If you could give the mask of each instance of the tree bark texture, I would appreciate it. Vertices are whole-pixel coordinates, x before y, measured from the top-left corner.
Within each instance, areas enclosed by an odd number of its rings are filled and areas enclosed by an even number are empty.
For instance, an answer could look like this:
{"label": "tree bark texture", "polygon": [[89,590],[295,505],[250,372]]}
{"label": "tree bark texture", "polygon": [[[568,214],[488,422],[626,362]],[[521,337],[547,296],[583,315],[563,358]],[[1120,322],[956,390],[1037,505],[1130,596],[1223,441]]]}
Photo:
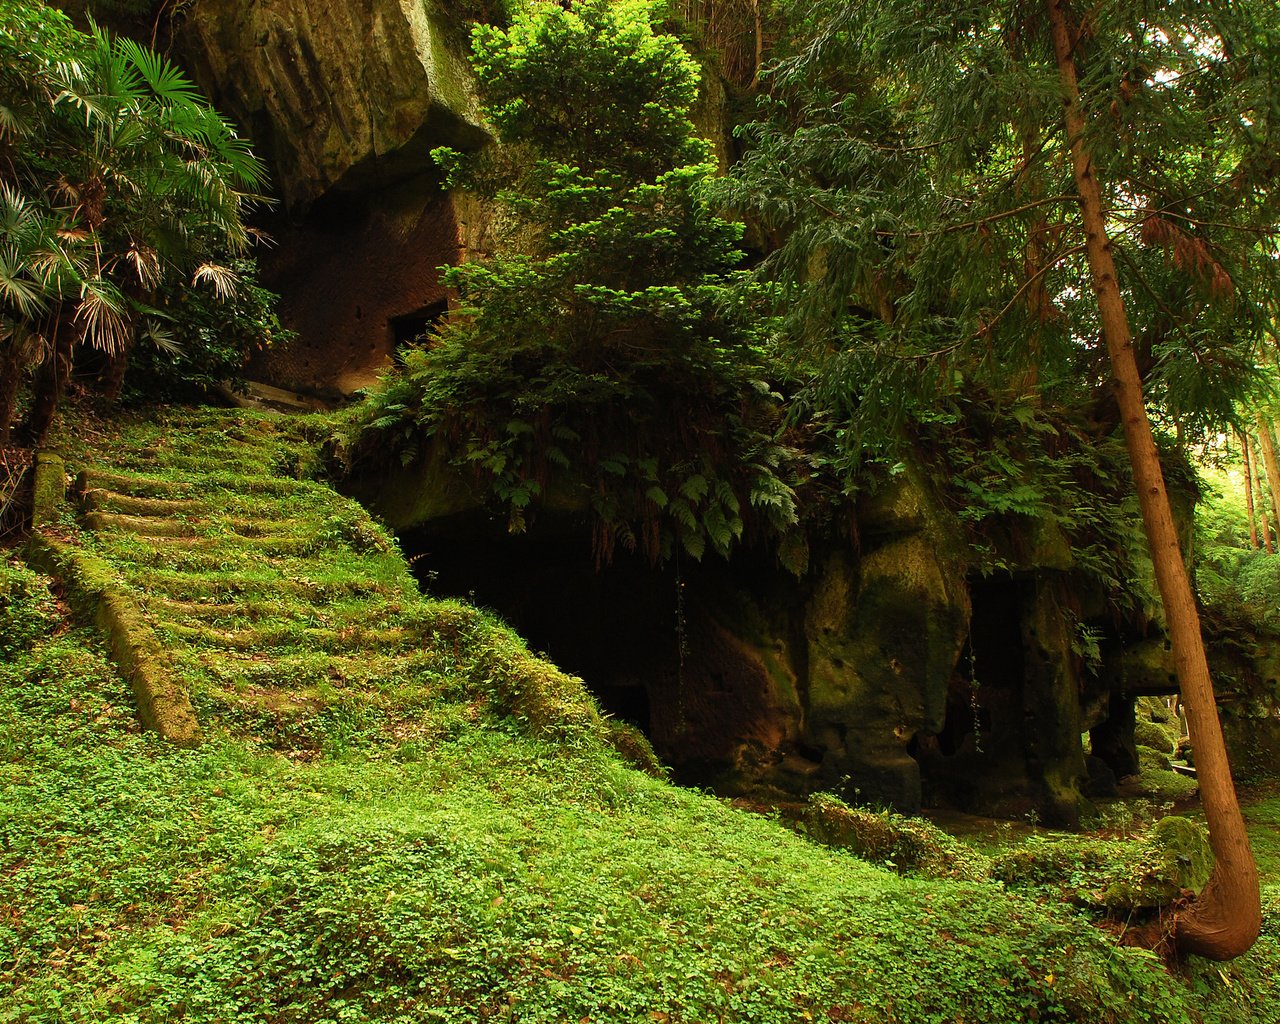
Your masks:
{"label": "tree bark texture", "polygon": [[1179,955],[1196,954],[1218,961],[1239,957],[1253,945],[1261,928],[1260,890],[1257,870],[1233,784],[1194,599],[1182,553],[1143,396],[1128,318],[1119,285],[1106,224],[1101,190],[1086,141],[1086,116],[1081,105],[1074,49],[1077,37],[1069,20],[1064,0],[1045,0],[1063,92],[1064,118],[1086,241],[1087,257],[1145,528],[1163,606],[1179,684],[1198,771],[1201,797],[1216,860],[1210,881],[1197,900],[1174,917],[1172,940]]}
{"label": "tree bark texture", "polygon": [[1251,443],[1248,448],[1248,467],[1252,476],[1253,490],[1253,501],[1256,511],[1256,516],[1263,544],[1267,553],[1274,553],[1269,524],[1269,513],[1261,476],[1257,461],[1257,445]]}
{"label": "tree bark texture", "polygon": [[1246,504],[1251,547],[1256,550],[1260,547],[1257,525],[1253,492],[1253,484],[1252,453],[1248,435],[1241,431],[1238,436],[1241,445],[1246,487]]}
{"label": "tree bark texture", "polygon": [[23,373],[23,362],[17,347],[11,340],[0,352],[0,447],[10,444],[13,421],[17,410],[18,393]]}
{"label": "tree bark texture", "polygon": [[1259,447],[1266,478],[1272,501],[1271,509],[1274,517],[1271,525],[1275,527],[1276,536],[1280,540],[1280,466],[1277,462],[1275,447],[1269,426],[1263,416],[1259,414],[1256,419]]}
{"label": "tree bark texture", "polygon": [[77,333],[75,326],[64,318],[54,323],[51,349],[47,358],[36,373],[31,406],[22,432],[25,440],[31,447],[38,447],[43,444],[56,414],[60,400],[65,391],[70,376],[74,344]]}

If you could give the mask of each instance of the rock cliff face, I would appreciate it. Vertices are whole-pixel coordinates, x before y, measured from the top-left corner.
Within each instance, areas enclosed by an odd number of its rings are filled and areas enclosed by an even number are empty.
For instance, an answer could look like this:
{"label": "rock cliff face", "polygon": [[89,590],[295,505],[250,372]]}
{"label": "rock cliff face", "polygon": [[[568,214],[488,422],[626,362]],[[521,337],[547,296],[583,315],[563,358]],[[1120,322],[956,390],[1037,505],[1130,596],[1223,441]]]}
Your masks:
{"label": "rock cliff face", "polygon": [[282,320],[299,334],[295,343],[261,357],[252,374],[278,386],[338,398],[372,382],[398,344],[411,340],[448,308],[438,268],[458,261],[467,245],[467,220],[443,191],[429,151],[434,147],[476,148],[487,142],[466,57],[467,25],[431,0],[343,0],[322,4],[293,0],[200,0],[179,26],[173,43],[203,90],[245,129],[269,164],[281,204],[268,224],[275,245],[260,255],[266,283],[282,294]]}
{"label": "rock cliff face", "polygon": [[485,138],[464,52],[465,28],[427,0],[344,0],[321,4],[296,0],[200,0],[184,23],[177,41],[200,85],[222,109],[244,126],[270,164],[286,207],[295,214],[334,190],[349,192],[381,187],[400,179],[433,175],[428,149],[441,144],[464,148],[481,144]]}
{"label": "rock cliff face", "polygon": [[[1034,812],[1045,822],[1073,826],[1088,805],[1083,730],[1112,731],[1132,748],[1132,695],[1112,688],[1117,676],[1090,672],[1076,649],[1078,623],[1092,616],[1063,538],[1014,537],[1003,573],[986,578],[970,570],[954,527],[921,486],[905,477],[855,511],[857,544],[833,536],[815,543],[808,572],[796,579],[761,552],[739,551],[729,563],[714,559],[657,569],[627,557],[598,573],[591,559],[583,508],[543,508],[527,534],[512,536],[483,513],[479,496],[441,458],[427,459],[392,476],[366,481],[359,495],[398,530],[428,589],[473,597],[499,610],[531,643],[586,680],[606,709],[642,727],[679,779],[729,794],[788,800],[822,788],[907,811],[941,805],[1011,816]],[[1112,772],[1125,773],[1119,747]]]}

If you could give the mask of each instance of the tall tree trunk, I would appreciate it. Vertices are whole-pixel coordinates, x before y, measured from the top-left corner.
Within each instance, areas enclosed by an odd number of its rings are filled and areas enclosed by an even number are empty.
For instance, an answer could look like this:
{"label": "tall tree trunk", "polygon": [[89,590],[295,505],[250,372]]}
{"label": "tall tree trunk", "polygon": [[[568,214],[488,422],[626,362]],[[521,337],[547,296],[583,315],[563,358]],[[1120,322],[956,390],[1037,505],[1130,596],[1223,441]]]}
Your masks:
{"label": "tall tree trunk", "polygon": [[1195,604],[1146,410],[1127,316],[1119,286],[1106,224],[1101,191],[1085,141],[1086,119],[1080,101],[1074,46],[1076,37],[1069,23],[1063,0],[1045,0],[1063,89],[1064,117],[1086,241],[1086,251],[1146,533],[1164,609],[1181,694],[1186,713],[1215,864],[1210,881],[1196,902],[1174,916],[1172,939],[1178,954],[1194,954],[1225,961],[1245,953],[1254,943],[1262,926],[1258,875],[1233,784]]}
{"label": "tall tree trunk", "polygon": [[52,327],[52,342],[50,354],[36,374],[31,407],[22,431],[24,440],[34,448],[43,444],[53,421],[70,375],[76,327],[65,319],[59,319]]}
{"label": "tall tree trunk", "polygon": [[1270,430],[1263,416],[1259,414],[1256,419],[1259,445],[1268,486],[1272,500],[1273,525],[1275,526],[1277,539],[1280,543],[1280,467],[1277,463],[1276,453]]}
{"label": "tall tree trunk", "polygon": [[1262,477],[1257,462],[1257,444],[1251,444],[1248,449],[1248,466],[1253,478],[1254,498],[1257,519],[1263,543],[1268,554],[1274,553],[1269,524],[1268,508],[1262,482]]}
{"label": "tall tree trunk", "polygon": [[1251,547],[1256,550],[1260,547],[1257,525],[1253,492],[1253,485],[1252,452],[1247,433],[1242,431],[1237,434],[1241,445],[1246,487],[1246,503]]}

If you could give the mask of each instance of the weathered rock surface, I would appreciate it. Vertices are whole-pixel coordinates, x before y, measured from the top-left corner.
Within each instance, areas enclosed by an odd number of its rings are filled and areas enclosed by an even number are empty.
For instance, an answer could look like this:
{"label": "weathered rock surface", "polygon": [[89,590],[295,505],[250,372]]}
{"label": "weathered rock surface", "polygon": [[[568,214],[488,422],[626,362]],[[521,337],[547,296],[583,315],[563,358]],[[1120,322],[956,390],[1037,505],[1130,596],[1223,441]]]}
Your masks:
{"label": "weathered rock surface", "polygon": [[466,60],[464,27],[427,0],[342,0],[321,4],[295,0],[203,0],[192,7],[176,42],[201,86],[222,109],[244,126],[273,168],[274,180],[287,207],[296,213],[335,188],[349,191],[433,172],[428,149],[437,145],[476,146],[485,138]]}
{"label": "weathered rock surface", "polygon": [[[859,547],[830,539],[816,544],[806,575],[793,577],[762,552],[740,551],[729,564],[714,559],[657,569],[627,558],[598,573],[590,557],[587,511],[565,502],[543,509],[527,534],[512,538],[501,520],[487,519],[479,494],[438,455],[369,485],[360,496],[397,528],[429,588],[473,596],[501,611],[532,643],[587,680],[607,709],[640,725],[679,778],[727,794],[786,799],[828,788],[851,798],[913,812],[926,804],[948,804],[979,812],[1020,815],[1035,811],[1044,821],[1071,826],[1089,806],[1082,793],[1089,783],[1081,742],[1087,706],[1109,706],[1073,649],[1077,611],[1067,561],[1045,554],[1048,566],[1025,562],[998,578],[969,576],[955,531],[922,486],[905,476],[857,509]],[[1132,747],[1132,703],[1119,702],[1120,730]]]}

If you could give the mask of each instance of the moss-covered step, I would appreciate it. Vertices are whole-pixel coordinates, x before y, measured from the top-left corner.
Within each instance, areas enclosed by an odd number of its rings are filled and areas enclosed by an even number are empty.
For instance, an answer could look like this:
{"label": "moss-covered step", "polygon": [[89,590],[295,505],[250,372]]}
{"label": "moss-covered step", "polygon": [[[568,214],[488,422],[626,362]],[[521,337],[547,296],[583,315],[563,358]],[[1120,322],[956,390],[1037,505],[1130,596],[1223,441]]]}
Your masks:
{"label": "moss-covered step", "polygon": [[590,735],[607,744],[612,734],[582,683],[535,656],[508,628],[466,604],[424,598],[392,539],[361,507],[319,482],[298,477],[298,465],[316,463],[300,419],[248,412],[179,410],[111,424],[111,445],[92,445],[92,431],[68,433],[62,455],[77,471],[83,530],[63,546],[73,555],[87,557],[128,605],[148,643],[163,651],[168,674],[186,689],[206,731],[226,732],[305,759],[360,742],[395,742],[439,722],[497,716],[524,733],[549,736]]}
{"label": "moss-covered step", "polygon": [[181,746],[198,742],[200,731],[184,682],[172,671],[166,651],[137,605],[121,587],[111,566],[80,548],[35,531],[28,544],[28,560],[38,569],[62,581],[65,594],[80,616],[95,623],[107,635],[113,659],[131,684],[142,724]]}

